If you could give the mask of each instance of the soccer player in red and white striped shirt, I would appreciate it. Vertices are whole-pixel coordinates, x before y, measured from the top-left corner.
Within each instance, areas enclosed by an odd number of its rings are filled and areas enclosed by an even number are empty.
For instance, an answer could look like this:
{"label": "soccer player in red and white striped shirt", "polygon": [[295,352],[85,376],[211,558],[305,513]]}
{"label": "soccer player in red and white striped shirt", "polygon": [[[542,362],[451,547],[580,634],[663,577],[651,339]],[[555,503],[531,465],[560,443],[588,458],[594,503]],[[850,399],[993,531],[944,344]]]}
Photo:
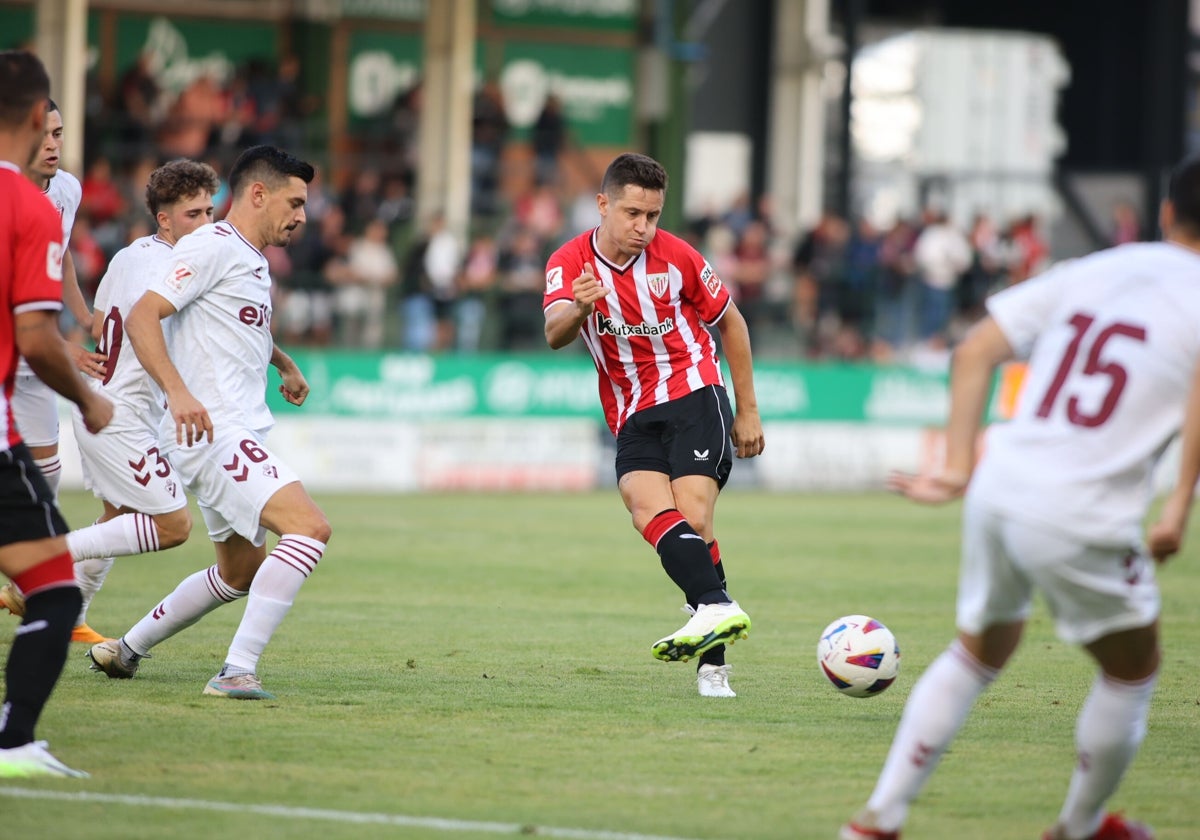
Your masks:
{"label": "soccer player in red and white striped shirt", "polygon": [[50,81],[39,59],[22,50],[0,52],[0,300],[0,376],[4,381],[0,399],[0,568],[26,595],[26,610],[6,661],[4,702],[0,709],[0,777],[47,776],[80,777],[88,774],[67,767],[50,754],[44,742],[34,740],[35,727],[65,663],[71,632],[81,601],[65,539],[67,527],[55,503],[52,491],[37,467],[14,422],[11,402],[19,353],[43,382],[79,406],[88,432],[100,431],[112,418],[112,403],[86,386],[77,373],[58,328],[58,314],[62,306],[62,232],[57,212],[20,170],[33,155],[44,129]]}
{"label": "soccer player in red and white striped shirt", "polygon": [[[713,524],[716,499],[729,476],[734,452],[744,459],[763,452],[764,439],[754,391],[750,341],[746,323],[717,274],[698,252],[679,238],[659,229],[668,176],[657,160],[630,152],[617,157],[607,169],[597,198],[600,226],[569,241],[554,253],[547,264],[544,302],[545,334],[551,349],[562,349],[581,335],[598,369],[600,397],[609,427],[617,439],[616,470],[620,492],[637,530],[657,550],[666,573],[685,594],[692,617],[682,628],[652,645],[653,656],[665,661],[685,661],[699,656],[697,683],[702,696],[731,697],[724,646],[749,635],[751,619],[729,595]],[[717,326],[731,374],[736,410],[732,411],[709,325]]]}

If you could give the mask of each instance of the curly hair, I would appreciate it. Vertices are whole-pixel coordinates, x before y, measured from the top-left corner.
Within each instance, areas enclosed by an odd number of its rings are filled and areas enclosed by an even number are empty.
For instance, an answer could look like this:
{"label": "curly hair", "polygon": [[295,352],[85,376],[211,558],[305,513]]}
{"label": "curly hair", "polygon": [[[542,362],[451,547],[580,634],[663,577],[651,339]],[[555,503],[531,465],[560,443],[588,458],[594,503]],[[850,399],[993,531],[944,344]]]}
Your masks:
{"label": "curly hair", "polygon": [[159,167],[151,173],[146,187],[145,198],[146,204],[152,215],[156,216],[161,207],[172,204],[199,194],[203,192],[212,195],[218,191],[220,184],[219,178],[215,170],[207,164],[185,159],[177,159]]}

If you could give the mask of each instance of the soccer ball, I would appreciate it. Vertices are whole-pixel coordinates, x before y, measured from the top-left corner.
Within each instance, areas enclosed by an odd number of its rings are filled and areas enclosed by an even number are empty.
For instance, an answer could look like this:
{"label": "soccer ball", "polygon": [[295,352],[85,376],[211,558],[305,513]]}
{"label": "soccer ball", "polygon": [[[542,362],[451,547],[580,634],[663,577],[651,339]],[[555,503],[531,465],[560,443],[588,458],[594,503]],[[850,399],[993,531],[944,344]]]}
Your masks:
{"label": "soccer ball", "polygon": [[897,679],[900,663],[900,651],[893,633],[879,621],[864,615],[849,615],[837,619],[828,625],[821,634],[817,647],[817,659],[823,674],[837,690],[846,695],[858,698],[875,696],[888,688]]}

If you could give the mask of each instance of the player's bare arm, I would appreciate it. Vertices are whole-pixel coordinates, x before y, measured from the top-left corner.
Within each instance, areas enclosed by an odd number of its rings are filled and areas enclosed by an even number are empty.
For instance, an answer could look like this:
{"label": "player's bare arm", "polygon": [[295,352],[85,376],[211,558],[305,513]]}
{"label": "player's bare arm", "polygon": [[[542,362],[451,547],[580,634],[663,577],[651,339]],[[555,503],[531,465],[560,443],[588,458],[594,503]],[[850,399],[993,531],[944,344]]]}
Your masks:
{"label": "player's bare arm", "polygon": [[[71,252],[67,250],[63,256],[63,284],[62,289],[63,301],[75,320],[88,332],[92,332],[93,314],[88,307],[81,291]],[[106,374],[106,357],[102,354],[91,351],[80,345],[68,341],[67,349],[75,366],[80,372],[97,379],[103,379]]]}
{"label": "player's bare arm", "polygon": [[211,444],[213,438],[213,425],[206,408],[191,393],[170,358],[160,320],[176,313],[175,307],[159,294],[149,290],[135,304],[125,321],[125,329],[144,368],[162,389],[166,397],[169,410],[175,420],[178,443],[191,446],[204,435]]}
{"label": "player's bare arm", "polygon": [[19,351],[42,382],[78,406],[83,416],[86,428],[93,434],[103,429],[112,418],[113,408],[108,399],[92,391],[77,374],[67,351],[67,344],[59,331],[57,310],[35,310],[16,314],[14,318],[16,344]]}
{"label": "player's bare arm", "polygon": [[888,478],[888,487],[918,502],[930,504],[941,504],[960,497],[966,491],[976,460],[975,450],[995,370],[1000,364],[1013,358],[1013,350],[997,323],[989,315],[975,325],[954,351],[950,378],[950,410],[946,433],[946,464],[937,475],[911,475],[896,473]]}
{"label": "player's bare arm", "polygon": [[1200,365],[1196,366],[1192,382],[1181,435],[1181,451],[1179,472],[1175,486],[1167,498],[1156,522],[1148,531],[1147,540],[1148,549],[1157,562],[1162,562],[1180,550],[1194,499],[1195,487],[1200,478]]}
{"label": "player's bare arm", "polygon": [[583,325],[594,310],[597,301],[609,294],[611,290],[599,282],[590,263],[585,263],[581,275],[574,280],[572,288],[574,299],[573,305],[565,301],[557,302],[547,309],[545,315],[545,336],[550,347],[556,350],[567,346],[577,338]]}
{"label": "player's bare arm", "polygon": [[750,458],[761,454],[766,446],[754,388],[751,346],[747,324],[743,316],[734,304],[730,303],[717,325],[721,336],[723,352],[730,369],[735,405],[735,414],[731,436],[738,458]]}
{"label": "player's bare arm", "polygon": [[282,383],[279,388],[280,392],[289,403],[299,406],[303,404],[309,393],[309,386],[305,377],[293,359],[276,345],[273,349],[271,363],[278,371],[282,379]]}

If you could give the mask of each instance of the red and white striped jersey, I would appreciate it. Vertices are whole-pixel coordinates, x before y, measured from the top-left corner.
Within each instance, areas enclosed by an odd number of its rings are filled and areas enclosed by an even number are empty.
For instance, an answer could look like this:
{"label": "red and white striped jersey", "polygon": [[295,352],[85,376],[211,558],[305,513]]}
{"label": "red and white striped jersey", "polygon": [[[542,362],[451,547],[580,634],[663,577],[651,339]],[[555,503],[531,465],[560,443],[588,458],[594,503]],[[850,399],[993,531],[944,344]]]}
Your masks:
{"label": "red and white striped jersey", "polygon": [[624,266],[613,265],[599,253],[595,230],[579,235],[558,249],[547,262],[544,310],[564,302],[573,303],[572,286],[586,262],[591,264],[599,283],[614,290],[595,304],[595,309],[580,332],[598,370],[600,398],[609,427],[615,435],[627,419],[638,410],[677,399],[709,385],[724,385],[713,338],[705,327],[718,322],[730,304],[730,294],[715,271],[695,249],[672,234],[659,230],[644,251]]}
{"label": "red and white striped jersey", "polygon": [[62,227],[56,210],[14,164],[0,160],[0,297],[5,303],[0,309],[0,372],[3,376],[2,423],[0,430],[0,450],[6,450],[22,441],[13,421],[11,401],[18,357],[15,339],[14,314],[42,309],[60,310],[62,306],[62,271],[63,249]]}

